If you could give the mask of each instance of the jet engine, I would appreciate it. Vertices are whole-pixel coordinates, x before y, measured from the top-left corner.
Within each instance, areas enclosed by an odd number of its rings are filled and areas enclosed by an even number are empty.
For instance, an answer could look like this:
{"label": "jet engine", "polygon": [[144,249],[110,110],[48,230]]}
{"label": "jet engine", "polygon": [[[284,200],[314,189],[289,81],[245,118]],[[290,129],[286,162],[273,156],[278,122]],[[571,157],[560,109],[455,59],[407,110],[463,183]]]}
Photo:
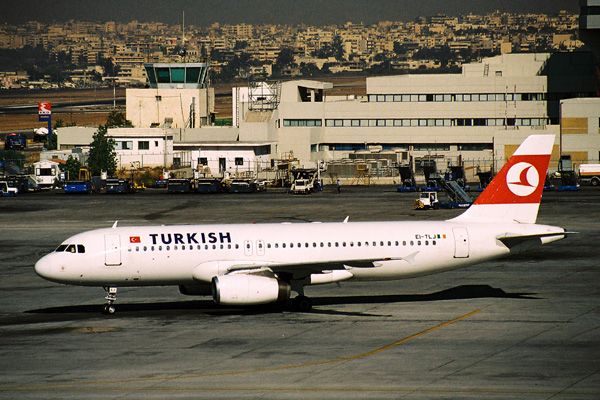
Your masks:
{"label": "jet engine", "polygon": [[249,305],[264,304],[279,301],[284,301],[290,298],[291,288],[290,284],[279,280],[275,278],[261,275],[241,274],[215,276],[212,280],[213,296],[215,303],[225,305]]}

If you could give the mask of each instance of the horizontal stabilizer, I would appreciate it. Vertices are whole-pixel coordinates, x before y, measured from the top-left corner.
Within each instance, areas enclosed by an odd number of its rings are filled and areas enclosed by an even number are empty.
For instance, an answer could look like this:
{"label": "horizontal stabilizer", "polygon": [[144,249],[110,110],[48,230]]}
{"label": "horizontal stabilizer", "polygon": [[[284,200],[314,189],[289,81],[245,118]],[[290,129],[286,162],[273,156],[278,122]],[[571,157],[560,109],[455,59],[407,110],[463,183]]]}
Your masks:
{"label": "horizontal stabilizer", "polygon": [[513,253],[519,252],[533,248],[533,247],[565,238],[568,234],[577,233],[575,232],[568,232],[564,231],[562,232],[556,232],[526,235],[516,234],[506,234],[496,237],[496,239],[509,249]]}

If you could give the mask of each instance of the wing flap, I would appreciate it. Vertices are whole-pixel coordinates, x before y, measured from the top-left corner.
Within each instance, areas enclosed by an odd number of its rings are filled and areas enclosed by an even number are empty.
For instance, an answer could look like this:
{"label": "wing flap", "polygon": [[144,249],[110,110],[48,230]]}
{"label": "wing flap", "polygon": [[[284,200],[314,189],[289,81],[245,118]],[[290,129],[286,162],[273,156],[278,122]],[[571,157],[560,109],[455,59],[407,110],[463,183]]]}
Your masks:
{"label": "wing flap", "polygon": [[405,260],[412,264],[414,260],[415,253],[405,258],[401,257],[364,259],[355,259],[315,262],[278,263],[267,262],[260,265],[242,264],[242,263],[229,266],[227,269],[228,273],[257,270],[267,268],[271,270],[275,273],[288,273],[293,274],[294,278],[305,277],[314,274],[329,273],[334,270],[345,270],[349,267],[354,268],[377,268],[381,266],[383,261],[398,260]]}

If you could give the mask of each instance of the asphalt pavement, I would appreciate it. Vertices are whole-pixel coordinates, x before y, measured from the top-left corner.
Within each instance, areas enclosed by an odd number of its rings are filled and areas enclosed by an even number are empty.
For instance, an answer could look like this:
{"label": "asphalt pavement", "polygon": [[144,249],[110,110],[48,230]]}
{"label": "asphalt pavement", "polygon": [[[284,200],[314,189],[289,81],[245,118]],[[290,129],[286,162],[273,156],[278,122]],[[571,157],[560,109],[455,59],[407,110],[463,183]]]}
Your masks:
{"label": "asphalt pavement", "polygon": [[600,241],[600,189],[586,188],[578,192],[545,192],[537,222],[560,226],[580,233],[527,253],[454,271],[412,279],[387,282],[347,282],[306,288],[306,294],[314,300],[312,313],[291,312],[289,306],[273,305],[238,308],[216,306],[210,298],[182,296],[176,287],[119,288],[118,312],[110,317],[100,313],[104,298],[103,289],[54,284],[37,277],[32,265],[68,237],[85,230],[120,225],[341,221],[348,215],[351,221],[383,220],[443,220],[460,214],[457,210],[414,211],[412,207],[416,194],[400,194],[391,186],[361,187],[343,186],[340,195],[329,185],[324,192],[300,197],[273,190],[258,194],[175,195],[159,189],[125,195],[96,194],[70,197],[59,192],[25,194],[0,201],[0,398],[154,398],[345,399],[349,398],[472,399],[599,399],[600,393],[600,269],[597,246]]}

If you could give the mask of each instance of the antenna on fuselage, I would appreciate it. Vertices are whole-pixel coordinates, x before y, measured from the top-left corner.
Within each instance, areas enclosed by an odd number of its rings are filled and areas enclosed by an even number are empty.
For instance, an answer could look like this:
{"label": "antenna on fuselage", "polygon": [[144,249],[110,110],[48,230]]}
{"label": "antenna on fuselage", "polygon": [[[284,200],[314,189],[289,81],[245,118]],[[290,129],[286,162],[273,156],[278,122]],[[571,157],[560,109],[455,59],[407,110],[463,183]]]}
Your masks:
{"label": "antenna on fuselage", "polygon": [[112,228],[116,228],[118,223],[118,220],[116,220],[112,226]]}

